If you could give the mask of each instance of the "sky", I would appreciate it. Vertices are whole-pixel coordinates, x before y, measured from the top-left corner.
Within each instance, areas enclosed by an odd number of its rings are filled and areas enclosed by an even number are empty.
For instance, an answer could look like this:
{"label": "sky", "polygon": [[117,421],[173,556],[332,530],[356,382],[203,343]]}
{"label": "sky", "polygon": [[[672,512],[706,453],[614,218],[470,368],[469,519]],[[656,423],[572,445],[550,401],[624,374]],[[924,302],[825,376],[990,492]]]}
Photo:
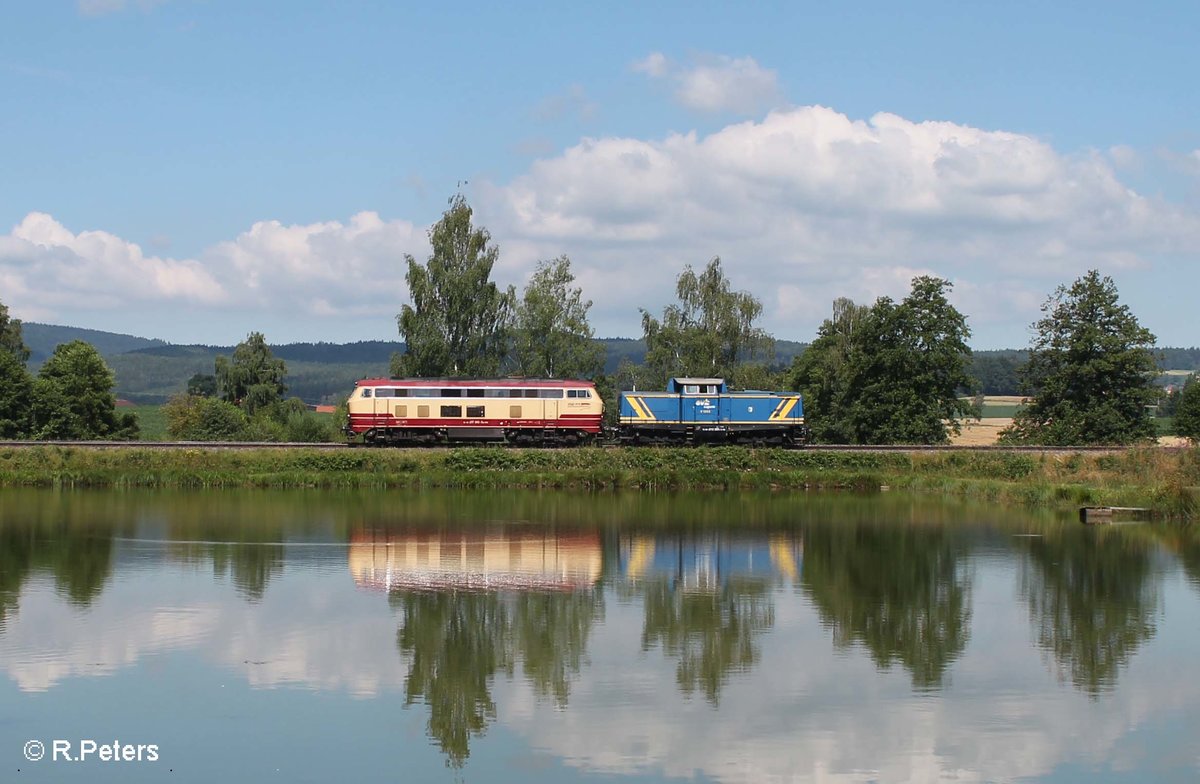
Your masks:
{"label": "sky", "polygon": [[1164,346],[1200,345],[1196,295],[1200,283],[1200,3],[1012,2],[563,3],[237,2],[221,0],[12,0],[0,8],[0,300],[18,318],[194,343],[231,344],[258,330],[271,342],[399,340],[395,316],[408,300],[404,257],[428,258],[427,231],[460,192],[500,249],[493,280],[523,289],[538,261],[568,254],[597,336],[640,337],[642,309],[661,316],[680,272],[719,257],[734,289],[751,291],[763,304],[762,325],[780,339],[810,341],[838,296],[869,304],[882,295],[902,299],[915,275],[934,274],[953,282],[951,300],[968,318],[974,348],[1026,347],[1042,305],[1055,290],[1093,268],[1114,279],[1124,302]]}

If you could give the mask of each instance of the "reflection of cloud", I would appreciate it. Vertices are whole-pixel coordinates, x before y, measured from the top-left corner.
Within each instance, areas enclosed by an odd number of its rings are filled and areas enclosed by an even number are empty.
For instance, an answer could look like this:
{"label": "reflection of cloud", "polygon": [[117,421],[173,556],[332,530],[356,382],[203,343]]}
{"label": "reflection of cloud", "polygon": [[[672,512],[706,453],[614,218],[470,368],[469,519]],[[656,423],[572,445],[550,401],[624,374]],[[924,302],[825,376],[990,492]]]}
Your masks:
{"label": "reflection of cloud", "polygon": [[1025,613],[1012,599],[1011,572],[980,567],[974,591],[988,613],[972,627],[973,644],[954,665],[953,685],[933,697],[912,691],[902,670],[880,673],[864,655],[831,655],[831,644],[807,602],[795,595],[776,595],[777,628],[762,638],[763,656],[757,668],[729,682],[717,713],[702,700],[684,698],[674,686],[669,662],[655,656],[630,657],[627,652],[635,644],[640,611],[630,604],[613,609],[590,645],[592,663],[573,686],[570,710],[555,712],[530,700],[513,684],[499,684],[495,692],[501,721],[520,732],[532,745],[586,771],[618,775],[653,772],[680,778],[711,778],[724,782],[815,781],[1006,781],[1048,774],[1063,765],[1105,766],[1121,748],[1121,764],[1134,771],[1154,764],[1149,751],[1129,740],[1148,727],[1184,718],[1184,727],[1173,730],[1173,737],[1192,737],[1199,729],[1194,706],[1200,703],[1200,686],[1161,677],[1186,665],[1191,645],[1146,649],[1112,696],[1099,706],[1071,688],[1057,686],[1028,642]]}
{"label": "reflection of cloud", "polygon": [[72,677],[87,675],[110,675],[122,668],[130,666],[146,655],[194,647],[210,636],[217,624],[220,611],[218,606],[204,603],[192,605],[161,606],[155,601],[141,607],[113,607],[111,599],[101,599],[91,611],[80,614],[48,592],[27,589],[21,601],[21,615],[6,627],[4,639],[7,647],[17,651],[34,651],[41,655],[17,657],[6,666],[9,675],[22,691],[45,691]]}

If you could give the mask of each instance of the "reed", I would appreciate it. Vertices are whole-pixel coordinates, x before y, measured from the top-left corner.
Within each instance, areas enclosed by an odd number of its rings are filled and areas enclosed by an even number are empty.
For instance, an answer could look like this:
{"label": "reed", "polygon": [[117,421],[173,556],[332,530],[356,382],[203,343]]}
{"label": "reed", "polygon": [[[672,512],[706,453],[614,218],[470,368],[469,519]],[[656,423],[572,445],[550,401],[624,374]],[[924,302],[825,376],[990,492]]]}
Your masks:
{"label": "reed", "polygon": [[881,486],[924,493],[971,496],[996,502],[1058,507],[1093,505],[1146,506],[1165,516],[1194,519],[1200,511],[1200,450],[1137,449],[1112,454],[959,452],[937,453],[795,451],[733,448],[689,448],[522,450],[483,447],[430,450],[380,449],[337,450],[295,449],[232,450],[198,447],[176,450],[41,447],[0,449],[0,486],[155,488],[400,488],[404,487],[547,488],[725,491],[759,489],[784,490],[827,489],[878,490]]}

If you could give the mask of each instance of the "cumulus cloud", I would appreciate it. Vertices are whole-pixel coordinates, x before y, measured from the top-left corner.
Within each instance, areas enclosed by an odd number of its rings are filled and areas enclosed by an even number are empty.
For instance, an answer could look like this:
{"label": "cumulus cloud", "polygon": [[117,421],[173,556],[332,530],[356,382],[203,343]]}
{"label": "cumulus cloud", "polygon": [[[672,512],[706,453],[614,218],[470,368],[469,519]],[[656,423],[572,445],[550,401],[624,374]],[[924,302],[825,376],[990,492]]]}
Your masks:
{"label": "cumulus cloud", "polygon": [[[1123,152],[1099,151],[1066,154],[1029,135],[944,122],[915,122],[887,112],[856,120],[827,107],[806,106],[772,112],[759,120],[732,123],[710,134],[678,133],[655,139],[624,137],[586,138],[557,154],[544,154],[508,183],[472,179],[477,222],[489,229],[502,250],[493,276],[502,285],[523,284],[537,260],[568,253],[584,295],[593,300],[592,322],[601,335],[637,335],[640,307],[656,312],[673,299],[674,279],[687,263],[697,267],[719,255],[733,284],[764,300],[764,325],[782,338],[808,339],[840,295],[866,303],[881,295],[902,297],[913,274],[935,274],[955,282],[954,302],[967,314],[983,345],[1025,345],[1038,305],[1055,287],[1091,268],[1137,281],[1147,289],[1178,284],[1178,270],[1166,266],[1200,248],[1200,215],[1191,206],[1137,193],[1118,176]],[[185,304],[195,313],[248,313],[274,331],[308,329],[304,339],[359,339],[395,335],[392,318],[407,299],[402,256],[428,256],[427,226],[364,211],[347,219],[306,224],[261,221],[189,258],[172,258],[101,230],[75,233],[47,214],[31,213],[0,241],[0,298],[20,318],[69,322],[79,308],[140,313],[152,303]],[[671,66],[653,56],[638,66],[647,73]]]}
{"label": "cumulus cloud", "polygon": [[6,236],[0,236],[0,282],[6,303],[21,317],[66,320],[73,311],[119,309],[148,304],[176,303],[203,309],[262,309],[295,316],[337,317],[395,313],[406,292],[401,259],[405,252],[420,252],[428,244],[423,230],[406,221],[385,221],[375,212],[356,213],[347,223],[333,221],[304,225],[285,225],[277,221],[260,221],[232,240],[220,242],[193,259],[166,258],[144,253],[140,246],[104,231],[73,232],[49,215],[31,212]]}
{"label": "cumulus cloud", "polygon": [[606,297],[594,296],[598,309],[630,301],[654,310],[670,298],[671,282],[684,264],[700,265],[720,254],[735,285],[763,297],[770,328],[801,337],[820,321],[834,296],[852,296],[865,302],[879,295],[902,296],[913,273],[937,273],[975,291],[1003,282],[1015,299],[992,307],[992,317],[1025,325],[1034,313],[1026,308],[1068,277],[1095,265],[1109,272],[1147,268],[1155,254],[1181,252],[1200,241],[1199,216],[1176,205],[1139,195],[1121,182],[1103,154],[1064,155],[1036,137],[945,122],[914,122],[887,112],[859,121],[825,107],[811,106],[773,112],[760,121],[732,124],[710,135],[674,134],[660,140],[617,138],[586,139],[554,158],[536,161],[524,175],[488,193],[494,233],[530,258],[568,251],[588,275],[603,277]]}
{"label": "cumulus cloud", "polygon": [[724,55],[704,55],[687,64],[675,64],[659,51],[632,65],[634,71],[641,72],[654,79],[665,80],[673,84],[675,99],[685,107],[702,112],[725,112],[748,115],[779,104],[781,97],[777,72],[760,66],[753,57],[736,58]]}

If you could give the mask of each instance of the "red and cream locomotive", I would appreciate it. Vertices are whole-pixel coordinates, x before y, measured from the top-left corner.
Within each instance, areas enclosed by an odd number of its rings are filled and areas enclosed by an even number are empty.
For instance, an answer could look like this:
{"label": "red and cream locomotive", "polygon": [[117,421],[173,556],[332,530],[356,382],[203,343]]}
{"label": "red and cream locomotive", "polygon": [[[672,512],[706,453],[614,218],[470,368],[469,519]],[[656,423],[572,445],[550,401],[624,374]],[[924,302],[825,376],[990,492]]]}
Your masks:
{"label": "red and cream locomotive", "polygon": [[524,445],[573,445],[592,441],[601,434],[603,403],[592,382],[577,380],[501,379],[361,379],[348,401],[347,436],[367,444],[433,444],[463,442],[491,442]]}

